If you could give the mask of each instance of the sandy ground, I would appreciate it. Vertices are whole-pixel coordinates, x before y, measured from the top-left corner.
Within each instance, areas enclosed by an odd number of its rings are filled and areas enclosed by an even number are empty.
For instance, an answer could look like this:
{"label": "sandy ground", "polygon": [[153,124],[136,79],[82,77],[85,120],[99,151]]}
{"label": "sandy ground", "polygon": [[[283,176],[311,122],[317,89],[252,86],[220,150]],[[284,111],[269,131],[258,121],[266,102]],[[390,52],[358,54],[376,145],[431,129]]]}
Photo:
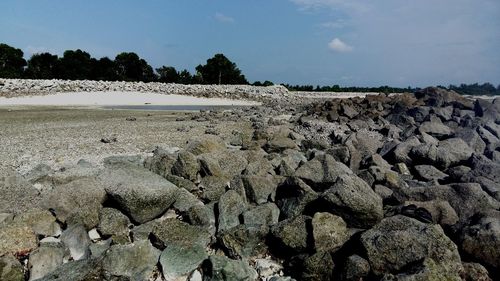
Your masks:
{"label": "sandy ground", "polygon": [[211,105],[229,106],[231,105],[240,106],[249,105],[258,105],[259,103],[251,101],[214,98],[201,98],[189,96],[177,95],[170,95],[154,93],[132,92],[70,92],[41,96],[30,96],[10,98],[0,97],[0,106],[5,105],[94,105],[142,105],[146,104],[157,105],[202,105],[206,106]]}
{"label": "sandy ground", "polygon": [[[96,164],[101,163],[103,158],[113,155],[148,155],[157,145],[163,147],[182,147],[191,136],[203,136],[206,129],[210,127],[218,129],[224,138],[229,137],[234,129],[244,132],[251,130],[251,123],[244,121],[206,121],[200,122],[190,119],[196,112],[151,111],[135,110],[111,110],[88,107],[16,106],[2,106],[0,110],[0,166],[12,167],[23,174],[39,163],[44,163],[56,168],[76,163],[80,159],[85,159]],[[101,142],[101,138],[115,136],[118,142],[108,144]],[[136,117],[137,121],[127,121],[126,117]],[[180,117],[187,121],[175,121]]]}

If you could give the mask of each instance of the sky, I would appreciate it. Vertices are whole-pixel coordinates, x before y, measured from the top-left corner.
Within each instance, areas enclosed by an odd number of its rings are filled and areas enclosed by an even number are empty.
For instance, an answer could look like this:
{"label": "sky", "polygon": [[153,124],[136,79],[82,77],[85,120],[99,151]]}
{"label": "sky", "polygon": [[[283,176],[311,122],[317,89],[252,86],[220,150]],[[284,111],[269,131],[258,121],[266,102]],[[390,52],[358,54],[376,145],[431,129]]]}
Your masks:
{"label": "sky", "polygon": [[165,65],[194,72],[194,68],[217,53],[222,53],[237,64],[250,82],[270,80],[276,83],[355,86],[378,86],[382,85],[422,87],[436,85],[491,82],[496,85],[500,84],[500,0],[231,0],[0,0],[0,42],[22,49],[27,59],[34,53],[48,52],[61,55],[67,49],[83,49],[96,58],[106,56],[112,58],[122,51],[135,52],[156,68]]}

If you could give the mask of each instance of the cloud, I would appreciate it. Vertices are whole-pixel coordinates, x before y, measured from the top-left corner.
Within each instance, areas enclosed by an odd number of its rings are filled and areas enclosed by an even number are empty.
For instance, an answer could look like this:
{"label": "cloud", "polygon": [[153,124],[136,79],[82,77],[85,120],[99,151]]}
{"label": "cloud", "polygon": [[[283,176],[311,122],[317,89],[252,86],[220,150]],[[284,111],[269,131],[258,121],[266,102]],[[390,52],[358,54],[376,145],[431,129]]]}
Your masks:
{"label": "cloud", "polygon": [[329,49],[334,51],[337,52],[349,52],[353,50],[353,48],[338,38],[334,38],[333,40],[329,42],[328,47]]}
{"label": "cloud", "polygon": [[326,8],[335,10],[339,10],[348,9],[354,12],[364,12],[369,9],[369,5],[358,0],[289,0],[298,6],[302,10],[317,10]]}
{"label": "cloud", "polygon": [[347,22],[345,20],[339,19],[340,20],[324,22],[318,25],[320,26],[320,27],[328,29],[339,29],[343,28],[347,26]]}
{"label": "cloud", "polygon": [[218,12],[214,15],[214,19],[219,22],[224,23],[233,23],[235,21],[234,18],[223,14],[219,12]]}

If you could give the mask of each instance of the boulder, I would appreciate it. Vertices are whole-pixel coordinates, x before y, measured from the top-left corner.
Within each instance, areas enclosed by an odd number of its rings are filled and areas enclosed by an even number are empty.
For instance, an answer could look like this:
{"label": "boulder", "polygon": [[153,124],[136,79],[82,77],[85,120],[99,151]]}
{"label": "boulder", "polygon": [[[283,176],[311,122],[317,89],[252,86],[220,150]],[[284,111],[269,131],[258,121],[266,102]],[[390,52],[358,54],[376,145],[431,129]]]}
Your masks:
{"label": "boulder", "polygon": [[464,273],[463,280],[466,281],[493,281],[490,277],[488,271],[485,267],[478,263],[464,263],[466,262],[462,263],[462,264],[464,268]]}
{"label": "boulder", "polygon": [[363,280],[370,272],[370,266],[369,262],[365,259],[357,255],[352,255],[347,258],[343,269],[342,274],[343,279],[341,280],[354,281]]}
{"label": "boulder", "polygon": [[326,154],[320,154],[311,160],[307,162],[298,168],[295,173],[295,176],[303,180],[314,188],[319,190],[323,190],[327,188],[332,184],[335,183],[340,175],[351,174],[353,173],[348,167],[341,163],[336,161],[333,156]]}
{"label": "boulder", "polygon": [[110,236],[115,243],[121,244],[125,244],[129,243],[129,227],[131,223],[127,216],[123,214],[118,210],[111,208],[103,208],[99,215],[99,224],[97,228],[102,236]]}
{"label": "boulder", "polygon": [[123,212],[136,222],[143,223],[151,220],[157,217],[166,211],[175,201],[179,189],[174,185],[160,176],[142,168],[131,166],[120,166],[122,167],[106,168],[100,176],[101,182],[103,182],[107,194],[117,205]]}
{"label": "boulder", "polygon": [[54,271],[42,278],[36,281],[64,281],[68,280],[77,281],[102,280],[106,280],[107,275],[102,266],[102,259],[85,259],[87,260],[71,261],[60,266]]}
{"label": "boulder", "polygon": [[62,234],[60,238],[64,245],[69,249],[72,259],[75,260],[87,259],[90,255],[90,251],[89,246],[91,245],[91,241],[86,230],[84,226],[80,224],[75,224],[77,225],[72,225],[67,228]]}
{"label": "boulder", "polygon": [[32,228],[28,226],[24,225],[14,224],[8,224],[0,226],[0,256],[8,254],[16,255],[21,257],[26,255],[33,250],[37,248],[38,244],[38,240],[36,235]]}
{"label": "boulder", "polygon": [[340,216],[346,221],[348,225],[355,227],[367,228],[372,226],[381,220],[383,216],[382,205],[382,198],[374,192],[368,184],[358,177],[354,175],[341,175],[332,187],[324,192],[321,197],[331,208],[332,212]]}
{"label": "boulder", "polygon": [[350,234],[346,224],[342,218],[329,213],[323,213],[317,212],[314,216],[312,220],[313,237],[314,241],[315,249],[318,252],[334,252],[343,246],[350,238]]}
{"label": "boulder", "polygon": [[276,194],[276,203],[280,210],[280,215],[284,218],[292,218],[297,216],[303,213],[307,206],[312,202],[316,200],[319,196],[315,191],[301,180],[297,178],[289,178],[278,187]]}
{"label": "boulder", "polygon": [[439,225],[429,225],[408,217],[399,215],[392,217],[386,218],[371,229],[361,235],[361,241],[365,250],[373,272],[378,275],[386,273],[398,273],[404,270],[405,272],[410,271],[414,268],[426,271],[431,271],[430,275],[439,276],[448,280],[460,280],[460,274],[463,270],[457,247],[444,233],[442,229]]}
{"label": "boulder", "polygon": [[268,203],[261,205],[257,206],[248,210],[243,213],[243,224],[250,226],[254,226],[265,225],[263,226],[273,225],[277,223],[279,219],[280,209],[273,203]]}
{"label": "boulder", "polygon": [[218,235],[218,239],[229,257],[236,259],[244,259],[264,256],[268,251],[266,240],[269,230],[268,226],[259,226],[239,225],[237,226],[222,232]]}
{"label": "boulder", "polygon": [[183,213],[187,211],[192,207],[196,205],[203,205],[203,202],[198,199],[195,195],[191,193],[187,190],[183,188],[179,188],[177,194],[176,199],[173,205],[173,209],[174,208],[180,212]]}
{"label": "boulder", "polygon": [[57,269],[57,267],[63,264],[63,260],[65,253],[65,249],[61,243],[43,243],[41,247],[30,253],[29,260],[30,277],[29,280],[36,280],[41,278],[52,272]]}
{"label": "boulder", "polygon": [[15,214],[25,212],[38,206],[39,204],[38,190],[34,187],[19,174],[11,169],[2,169],[0,172],[0,192],[3,196],[0,196],[0,213],[4,212]]}
{"label": "boulder", "polygon": [[132,244],[124,245],[113,245],[104,256],[103,264],[103,268],[112,275],[116,276],[129,278],[129,280],[147,280],[151,277],[159,258],[161,252],[157,249],[153,247],[149,241],[145,240],[143,241],[139,241]]}
{"label": "boulder", "polygon": [[256,280],[258,276],[257,272],[246,263],[246,262],[238,260],[232,260],[226,257],[222,256],[210,256],[203,264],[202,268],[206,279],[214,281],[251,281]]}
{"label": "boulder", "polygon": [[158,248],[163,249],[169,245],[174,244],[185,247],[189,246],[198,245],[205,247],[211,243],[211,234],[205,228],[188,224],[173,218],[154,223],[151,233],[154,239],[153,240]]}
{"label": "boulder", "polygon": [[220,137],[212,135],[204,135],[203,137],[195,138],[189,140],[187,144],[186,151],[187,151],[195,155],[199,155],[207,153],[216,152],[216,151],[225,150],[226,148],[224,141]]}
{"label": "boulder", "polygon": [[428,201],[424,201],[420,202],[416,201],[406,201],[405,206],[413,205],[419,208],[423,208],[431,214],[433,222],[439,224],[443,226],[450,226],[455,224],[459,221],[459,217],[455,211],[447,201],[441,200],[432,200]]}
{"label": "boulder", "polygon": [[210,202],[214,202],[219,201],[220,197],[225,193],[228,186],[230,182],[230,179],[225,177],[207,176],[203,178],[200,183],[199,186],[202,192],[200,196],[200,199]]}
{"label": "boulder", "polygon": [[302,266],[299,280],[310,281],[327,281],[332,280],[334,265],[331,255],[327,252],[318,252],[305,258],[302,264]]}
{"label": "boulder", "polygon": [[220,199],[218,205],[218,215],[219,213],[218,222],[218,231],[222,231],[236,226],[240,224],[239,217],[246,209],[246,205],[241,196],[237,192],[233,190],[228,190]]}
{"label": "boulder", "polygon": [[449,176],[448,175],[442,172],[433,166],[431,165],[415,165],[414,168],[416,172],[416,176],[422,180],[427,181],[441,181],[447,178]]}
{"label": "boulder", "polygon": [[177,159],[173,166],[171,170],[172,174],[177,176],[182,177],[191,181],[197,181],[198,177],[198,174],[200,170],[200,164],[197,159],[195,155],[187,151],[182,151],[178,153]]}
{"label": "boulder", "polygon": [[189,274],[199,267],[204,260],[208,258],[208,255],[203,247],[199,245],[189,246],[188,247],[171,244],[162,252],[159,259],[162,269],[163,274],[166,280],[177,280],[183,278],[187,278]]}
{"label": "boulder", "polygon": [[246,176],[242,177],[242,178],[246,193],[246,197],[251,201],[257,204],[263,204],[267,203],[270,199],[274,199],[278,183],[276,178],[270,174],[266,176]]}
{"label": "boulder", "polygon": [[87,229],[94,228],[98,223],[99,212],[106,197],[106,193],[102,184],[97,180],[89,178],[83,178],[61,185],[56,185],[54,189],[44,195],[41,204],[46,210],[53,210],[58,220],[64,223],[71,224],[77,224],[81,223],[85,225]]}
{"label": "boulder", "polygon": [[309,247],[308,243],[311,234],[308,232],[309,226],[311,222],[311,218],[306,216],[298,216],[291,219],[284,220],[275,225],[271,229],[271,234],[274,239],[278,242],[278,246],[287,252],[298,253],[305,252]]}
{"label": "boulder", "polygon": [[12,255],[5,255],[0,257],[0,280],[11,281],[23,281],[25,280],[23,267],[19,261]]}
{"label": "boulder", "polygon": [[31,227],[35,233],[35,234],[43,236],[59,236],[61,233],[61,229],[54,216],[47,210],[33,209],[26,212],[21,213],[14,217],[13,223],[21,225],[25,225]]}
{"label": "boulder", "polygon": [[188,220],[190,224],[202,227],[208,230],[211,234],[215,234],[216,230],[216,223],[213,205],[195,205],[188,210],[187,213]]}

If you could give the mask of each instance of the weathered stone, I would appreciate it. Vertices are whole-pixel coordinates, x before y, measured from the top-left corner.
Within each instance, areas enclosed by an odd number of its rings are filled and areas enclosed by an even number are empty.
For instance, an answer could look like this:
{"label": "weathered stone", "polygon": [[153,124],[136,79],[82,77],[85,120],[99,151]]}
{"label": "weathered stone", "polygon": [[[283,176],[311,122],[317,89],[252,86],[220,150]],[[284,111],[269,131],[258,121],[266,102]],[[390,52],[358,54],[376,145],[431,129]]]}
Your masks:
{"label": "weathered stone", "polygon": [[46,243],[31,253],[30,252],[29,260],[30,276],[29,280],[36,280],[41,278],[54,271],[59,266],[63,263],[63,259],[65,254],[65,250],[62,244],[58,243]]}
{"label": "weathered stone", "polygon": [[218,221],[218,231],[222,231],[236,226],[240,224],[239,217],[246,209],[246,205],[241,196],[237,192],[233,190],[228,190],[220,199],[218,205],[218,212],[219,216]]}
{"label": "weathered stone", "polygon": [[2,194],[0,197],[0,212],[3,212],[15,214],[24,212],[33,208],[39,205],[38,190],[16,172],[9,169],[2,169],[0,172],[0,193]]}
{"label": "weathered stone", "polygon": [[179,246],[186,246],[199,245],[205,247],[211,242],[211,236],[209,232],[202,227],[190,225],[175,219],[164,219],[166,220],[154,224],[151,234],[153,235],[155,243],[158,244],[158,248],[164,248],[169,246],[167,245],[175,244]]}
{"label": "weathered stone", "polygon": [[34,209],[17,215],[12,222],[21,225],[26,225],[32,228],[35,234],[45,236],[59,236],[61,233],[61,229],[54,216],[47,210]]}
{"label": "weathered stone", "polygon": [[211,234],[215,234],[216,230],[216,223],[213,205],[195,205],[188,210],[187,214],[189,222],[193,225],[200,226],[208,230]]}
{"label": "weathered stone", "polygon": [[429,263],[435,266],[428,270],[436,270],[442,277],[451,280],[460,280],[460,274],[463,270],[456,245],[445,235],[441,227],[437,225],[429,225],[408,217],[398,216],[390,217],[383,220],[373,228],[367,231],[361,235],[361,241],[366,251],[373,272],[377,274],[390,273],[396,273],[402,270],[412,270],[408,267],[422,266],[426,267]]}
{"label": "weathered stone", "polygon": [[25,279],[23,270],[23,266],[21,264],[14,256],[10,255],[5,255],[0,257],[0,280],[11,281],[24,281]]}
{"label": "weathered stone", "polygon": [[159,260],[162,267],[162,271],[164,276],[167,280],[176,280],[179,278],[185,278],[192,272],[199,267],[206,258],[208,258],[208,255],[203,247],[199,245],[185,247],[174,244],[170,244],[161,254]]}
{"label": "weathered stone", "polygon": [[116,202],[121,210],[135,221],[139,223],[143,223],[151,220],[157,217],[166,211],[176,199],[178,188],[173,184],[161,177],[153,173],[142,168],[131,166],[121,166],[105,169],[100,176],[101,180],[105,186],[106,192],[111,199]]}
{"label": "weathered stone", "polygon": [[195,155],[189,152],[185,151],[181,151],[178,155],[178,157],[171,170],[173,175],[179,176],[192,181],[197,181],[199,170],[200,172],[200,165]]}
{"label": "weathered stone", "polygon": [[447,179],[448,175],[442,172],[433,166],[431,165],[416,165],[414,168],[416,172],[416,176],[426,181],[434,181]]}
{"label": "weathered stone", "polygon": [[433,222],[445,226],[445,225],[450,226],[456,224],[459,220],[458,215],[448,202],[443,200],[432,200],[430,201],[425,201],[421,202],[415,201],[406,201],[405,204],[406,206],[410,205],[414,205],[420,208],[426,209],[432,216]]}
{"label": "weathered stone", "polygon": [[258,275],[246,262],[233,260],[222,256],[211,256],[203,263],[203,272],[205,273],[205,277],[209,280],[216,281],[251,281],[256,280]]}
{"label": "weathered stone", "polygon": [[106,195],[104,188],[100,182],[89,178],[84,178],[61,185],[58,185],[44,196],[41,204],[47,209],[53,210],[58,220],[64,223],[73,224],[83,223],[88,229],[94,228],[98,223],[98,219],[99,211],[102,207],[102,203],[105,201]]}
{"label": "weathered stone", "polygon": [[100,213],[99,218],[99,222],[98,229],[100,233],[104,236],[111,236],[112,240],[116,243],[123,244],[129,243],[129,227],[131,224],[129,219],[123,214],[118,210],[111,208],[103,208]]}
{"label": "weathered stone", "polygon": [[271,225],[275,224],[278,222],[280,211],[276,204],[272,203],[268,203],[261,205],[246,211],[243,214],[243,223],[248,226]]}
{"label": "weathered stone", "polygon": [[316,213],[312,220],[313,235],[315,247],[316,252],[334,252],[343,246],[345,242],[347,242],[350,237],[350,234],[347,228],[346,224],[342,218],[329,213]]}
{"label": "weathered stone", "polygon": [[284,137],[280,137],[282,138],[274,138],[268,141],[265,146],[265,150],[269,153],[276,152],[282,152],[288,149],[298,149],[297,145],[296,144],[292,139]]}
{"label": "weathered stone", "polygon": [[25,225],[13,224],[8,224],[0,227],[0,257],[6,254],[10,254],[19,256],[23,256],[27,254],[31,251],[37,248],[38,242],[36,235],[31,227]]}
{"label": "weathered stone", "polygon": [[246,176],[242,177],[243,183],[246,191],[246,195],[249,200],[253,202],[258,204],[262,204],[267,203],[270,199],[274,199],[278,183],[277,184],[275,176],[268,175],[266,176]]}
{"label": "weathered stone", "polygon": [[306,216],[298,216],[294,218],[282,221],[275,225],[271,229],[271,233],[274,238],[279,242],[279,246],[283,248],[287,251],[290,251],[294,253],[298,253],[306,251],[308,247],[308,242],[310,235],[308,232],[308,226],[311,222],[311,218]]}
{"label": "weathered stone", "polygon": [[462,263],[462,264],[464,268],[464,273],[463,280],[466,281],[493,281],[489,276],[488,272],[486,268],[480,264],[476,263],[464,263],[466,262]]}
{"label": "weathered stone", "polygon": [[285,218],[292,218],[302,214],[305,209],[308,205],[320,196],[306,184],[302,180],[295,178],[288,178],[283,184],[278,187],[276,195],[276,203],[280,210],[280,215]]}
{"label": "weathered stone", "polygon": [[357,255],[353,255],[348,257],[345,263],[344,268],[342,274],[343,280],[351,281],[355,281],[362,280],[370,273],[370,265],[368,261],[361,257]]}
{"label": "weathered stone", "polygon": [[302,265],[303,269],[300,275],[300,280],[311,281],[327,281],[332,280],[334,265],[331,255],[327,252],[318,252],[307,258],[306,257]]}
{"label": "weathered stone", "polygon": [[255,226],[240,225],[224,231],[219,235],[219,239],[222,245],[229,256],[236,259],[263,256],[268,251],[266,243],[266,238],[269,231],[268,226]]}
{"label": "weathered stone", "polygon": [[201,189],[202,193],[200,196],[200,198],[210,202],[218,201],[223,194],[225,193],[230,181],[228,178],[224,177],[211,176],[207,176],[202,179],[199,185],[200,190]]}
{"label": "weathered stone", "polygon": [[139,241],[132,244],[124,245],[113,245],[105,255],[103,262],[103,268],[108,272],[114,276],[118,276],[127,277],[131,280],[147,280],[151,276],[159,258],[161,252],[152,246],[149,241],[145,240],[143,241]]}
{"label": "weathered stone", "polygon": [[195,155],[200,155],[206,153],[214,152],[226,149],[224,142],[220,137],[216,136],[205,135],[201,138],[194,138],[188,141],[186,151],[187,151]]}
{"label": "weathered stone", "polygon": [[382,205],[382,198],[378,195],[361,179],[354,175],[341,175],[332,187],[323,193],[322,197],[332,208],[332,212],[336,213],[346,220],[347,224],[356,227],[360,227],[364,228],[372,226],[381,220],[383,216]]}
{"label": "weathered stone", "polygon": [[195,205],[203,205],[203,202],[202,202],[194,195],[185,189],[183,188],[179,188],[177,194],[176,199],[172,207],[181,212],[185,212]]}
{"label": "weathered stone", "polygon": [[64,245],[69,249],[71,257],[75,260],[87,259],[90,255],[89,247],[91,243],[91,241],[86,230],[84,226],[80,224],[72,225],[67,228],[62,234],[60,238]]}
{"label": "weathered stone", "polygon": [[322,189],[336,182],[339,176],[347,174],[352,174],[352,171],[348,167],[341,163],[336,161],[331,155],[325,154],[323,155],[318,155],[313,159],[307,162],[296,170],[295,176],[300,178],[313,185],[313,187],[318,186],[317,188]]}

